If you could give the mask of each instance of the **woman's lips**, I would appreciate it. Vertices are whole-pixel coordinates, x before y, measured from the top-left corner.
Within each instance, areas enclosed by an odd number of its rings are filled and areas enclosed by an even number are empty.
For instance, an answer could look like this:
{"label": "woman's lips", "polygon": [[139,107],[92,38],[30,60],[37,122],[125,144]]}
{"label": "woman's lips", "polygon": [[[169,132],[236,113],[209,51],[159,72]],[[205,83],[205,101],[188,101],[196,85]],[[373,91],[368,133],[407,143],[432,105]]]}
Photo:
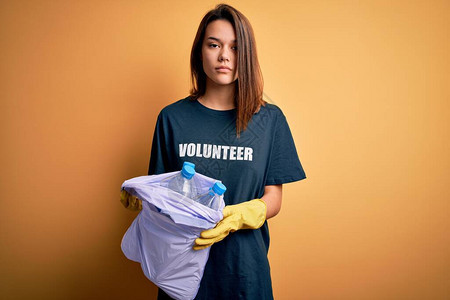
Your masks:
{"label": "woman's lips", "polygon": [[232,71],[228,68],[222,67],[218,68],[215,69],[219,72],[230,72]]}

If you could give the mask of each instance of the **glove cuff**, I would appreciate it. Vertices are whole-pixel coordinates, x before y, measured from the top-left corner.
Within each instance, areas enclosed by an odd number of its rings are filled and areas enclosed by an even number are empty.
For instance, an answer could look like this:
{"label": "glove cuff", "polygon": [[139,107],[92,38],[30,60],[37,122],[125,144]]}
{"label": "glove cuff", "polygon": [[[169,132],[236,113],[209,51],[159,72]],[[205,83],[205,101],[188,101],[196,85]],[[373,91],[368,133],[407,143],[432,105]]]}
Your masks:
{"label": "glove cuff", "polygon": [[249,220],[247,221],[252,221],[244,224],[243,229],[257,229],[259,228],[265,223],[266,219],[267,206],[265,202],[261,199],[254,199],[252,200],[247,202],[246,204],[247,208],[252,216],[253,217]]}

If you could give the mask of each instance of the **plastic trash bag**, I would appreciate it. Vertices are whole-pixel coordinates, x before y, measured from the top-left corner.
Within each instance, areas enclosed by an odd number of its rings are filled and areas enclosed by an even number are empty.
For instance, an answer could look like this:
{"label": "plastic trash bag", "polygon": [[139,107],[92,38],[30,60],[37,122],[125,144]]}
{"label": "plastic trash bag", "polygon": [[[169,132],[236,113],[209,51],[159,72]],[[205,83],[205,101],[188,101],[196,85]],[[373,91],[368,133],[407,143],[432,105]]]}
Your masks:
{"label": "plastic trash bag", "polygon": [[[218,212],[179,194],[159,184],[161,180],[174,175],[178,171],[157,175],[136,177],[124,182],[122,186],[126,191],[142,200],[143,209],[135,219],[123,237],[121,245],[122,251],[128,259],[139,262],[146,277],[171,297],[175,299],[194,299],[198,291],[203,274],[205,265],[208,259],[210,248],[197,251],[192,249],[195,240],[203,230],[212,228],[223,218],[222,211],[225,205],[222,195]],[[206,192],[217,180],[196,173],[199,194]]]}

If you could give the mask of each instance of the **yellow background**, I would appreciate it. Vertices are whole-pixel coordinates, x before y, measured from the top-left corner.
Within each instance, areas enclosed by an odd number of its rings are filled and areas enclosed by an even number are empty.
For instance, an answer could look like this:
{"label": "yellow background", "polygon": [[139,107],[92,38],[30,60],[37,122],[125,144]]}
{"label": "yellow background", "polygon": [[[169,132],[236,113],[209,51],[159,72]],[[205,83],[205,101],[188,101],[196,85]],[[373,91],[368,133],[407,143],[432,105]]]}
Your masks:
{"label": "yellow background", "polygon": [[[265,92],[284,112],[288,120],[308,179],[285,186],[282,212],[270,221],[271,235],[270,257],[275,299],[450,299],[449,170],[449,91],[449,1],[255,1],[227,1],[246,15],[254,27],[265,84]],[[1,197],[0,224],[0,299],[156,299],[156,289],[144,276],[138,264],[128,261],[120,250],[120,240],[136,214],[124,209],[119,201],[119,190],[123,180],[146,174],[156,116],[162,107],[187,95],[189,87],[189,54],[198,24],[205,13],[219,2],[203,1],[0,1]]]}

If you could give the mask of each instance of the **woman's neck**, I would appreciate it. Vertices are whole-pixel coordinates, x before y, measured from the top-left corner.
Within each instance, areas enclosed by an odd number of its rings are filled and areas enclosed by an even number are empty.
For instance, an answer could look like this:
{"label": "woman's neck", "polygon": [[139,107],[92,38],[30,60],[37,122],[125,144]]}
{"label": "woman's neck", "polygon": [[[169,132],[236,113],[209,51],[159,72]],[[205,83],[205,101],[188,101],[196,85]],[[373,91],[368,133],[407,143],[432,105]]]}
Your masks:
{"label": "woman's neck", "polygon": [[198,101],[203,105],[209,108],[217,110],[229,110],[235,108],[234,98],[235,90],[235,83],[228,85],[219,85],[207,79],[207,84],[205,93],[203,96],[199,97]]}

